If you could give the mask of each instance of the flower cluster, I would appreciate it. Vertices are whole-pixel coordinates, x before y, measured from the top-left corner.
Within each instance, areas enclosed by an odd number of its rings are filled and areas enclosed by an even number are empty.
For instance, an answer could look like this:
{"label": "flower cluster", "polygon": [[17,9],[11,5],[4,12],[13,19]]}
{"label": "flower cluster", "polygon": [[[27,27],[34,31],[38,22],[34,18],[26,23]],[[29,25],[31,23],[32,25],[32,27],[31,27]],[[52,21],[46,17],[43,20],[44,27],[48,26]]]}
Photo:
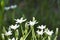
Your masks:
{"label": "flower cluster", "polygon": [[17,7],[17,5],[12,5],[8,7],[4,7],[5,10],[8,10],[13,9]]}
{"label": "flower cluster", "polygon": [[[2,35],[2,40],[4,40],[5,36],[7,36],[8,37],[8,40],[17,40],[20,39],[20,40],[26,40],[27,37],[28,37],[29,34],[32,33],[32,39],[31,40],[36,39],[37,40],[37,38],[40,38],[36,36],[44,36],[44,37],[40,37],[41,38],[41,40],[45,40],[46,37],[45,36],[47,35],[48,38],[48,40],[52,39],[50,38],[52,35],[54,33],[53,30],[50,30],[48,28],[46,28],[46,25],[41,25],[41,26],[36,27],[39,29],[36,32],[38,35],[35,34],[34,25],[38,23],[37,20],[35,20],[35,18],[33,18],[33,21],[30,21],[25,23],[25,26],[24,27],[26,28],[23,30],[23,26],[22,25],[23,22],[25,22],[27,19],[24,19],[22,16],[20,19],[14,19],[16,22],[15,22],[15,25],[11,25],[9,26],[8,31],[5,30],[5,28],[3,28],[4,33],[1,34]],[[54,37],[54,40],[56,40],[57,37],[57,34],[58,34],[58,28],[56,28],[56,33],[55,34],[56,36]],[[14,35],[16,37],[10,38],[10,36],[12,36],[13,35],[13,31],[14,31],[15,34]],[[24,35],[21,38],[19,38],[19,33],[22,33],[21,35]],[[20,29],[19,28],[21,28],[21,32],[20,32]],[[31,28],[29,29],[29,28]],[[12,31],[12,30],[14,30]],[[44,35],[44,34],[46,34]],[[30,26],[30,27],[29,26]],[[45,37],[45,38],[44,37]]]}
{"label": "flower cluster", "polygon": [[[15,25],[10,25],[8,31],[5,31],[4,35],[2,32],[2,38],[5,34],[5,36],[9,36],[12,35],[12,30],[11,29],[16,30],[16,33],[17,32],[19,31],[15,29],[17,29],[20,25],[16,24],[19,23],[20,23],[20,24],[26,21],[28,19],[23,19],[23,17],[20,18],[22,19],[15,19],[16,23]],[[10,40],[15,40],[14,36],[12,39],[7,39]],[[17,34],[18,36],[18,33]]]}
{"label": "flower cluster", "polygon": [[[41,29],[41,31],[38,30],[36,31],[38,35],[43,35],[43,33],[45,33],[50,36],[53,34],[53,30],[51,31],[49,29],[45,29],[46,28],[46,25],[45,26],[42,25],[37,27],[38,29]],[[44,29],[44,30],[43,30]]]}

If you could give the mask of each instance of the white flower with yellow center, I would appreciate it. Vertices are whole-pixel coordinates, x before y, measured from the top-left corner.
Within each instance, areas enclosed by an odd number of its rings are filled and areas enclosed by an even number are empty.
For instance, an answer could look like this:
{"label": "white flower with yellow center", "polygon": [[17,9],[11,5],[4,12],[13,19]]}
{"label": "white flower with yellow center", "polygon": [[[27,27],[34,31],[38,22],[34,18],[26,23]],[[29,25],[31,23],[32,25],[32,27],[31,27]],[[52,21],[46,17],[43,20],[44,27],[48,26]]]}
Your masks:
{"label": "white flower with yellow center", "polygon": [[33,26],[39,22],[37,22],[35,21],[37,20],[28,22],[30,26]]}
{"label": "white flower with yellow center", "polygon": [[22,19],[15,19],[16,23],[20,23],[20,24],[28,19],[23,19],[23,17],[20,18]]}
{"label": "white flower with yellow center", "polygon": [[46,28],[46,24],[45,26],[41,25],[42,26],[38,26],[37,28],[42,29],[42,30]]}
{"label": "white flower with yellow center", "polygon": [[14,25],[9,26],[10,28],[15,30],[16,29],[20,26],[16,24]]}
{"label": "white flower with yellow center", "polygon": [[38,30],[36,31],[38,35],[43,35],[44,31],[43,33],[43,30],[40,31]]}

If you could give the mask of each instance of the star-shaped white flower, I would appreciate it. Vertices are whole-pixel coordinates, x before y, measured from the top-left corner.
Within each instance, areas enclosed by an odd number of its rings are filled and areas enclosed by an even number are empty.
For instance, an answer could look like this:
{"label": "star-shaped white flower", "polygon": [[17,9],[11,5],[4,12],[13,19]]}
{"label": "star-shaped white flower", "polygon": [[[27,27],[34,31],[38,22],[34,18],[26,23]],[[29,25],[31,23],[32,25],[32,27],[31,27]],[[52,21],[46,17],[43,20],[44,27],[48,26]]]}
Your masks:
{"label": "star-shaped white flower", "polygon": [[43,35],[44,31],[43,33],[43,30],[40,31],[38,30],[36,31],[38,35]]}
{"label": "star-shaped white flower", "polygon": [[23,17],[20,18],[22,19],[15,19],[16,23],[20,23],[20,24],[28,19],[23,19]]}
{"label": "star-shaped white flower", "polygon": [[50,36],[53,34],[53,30],[49,31],[51,30],[45,30],[45,33]]}
{"label": "star-shaped white flower", "polygon": [[15,30],[16,29],[20,26],[16,24],[14,25],[9,26],[10,28]]}
{"label": "star-shaped white flower", "polygon": [[33,26],[39,22],[37,22],[35,21],[37,20],[28,22],[30,26]]}
{"label": "star-shaped white flower", "polygon": [[5,33],[6,36],[12,35],[12,31],[8,30],[10,31],[6,32]]}
{"label": "star-shaped white flower", "polygon": [[37,28],[42,29],[42,30],[46,28],[46,24],[45,26],[41,25],[42,26],[38,26]]}

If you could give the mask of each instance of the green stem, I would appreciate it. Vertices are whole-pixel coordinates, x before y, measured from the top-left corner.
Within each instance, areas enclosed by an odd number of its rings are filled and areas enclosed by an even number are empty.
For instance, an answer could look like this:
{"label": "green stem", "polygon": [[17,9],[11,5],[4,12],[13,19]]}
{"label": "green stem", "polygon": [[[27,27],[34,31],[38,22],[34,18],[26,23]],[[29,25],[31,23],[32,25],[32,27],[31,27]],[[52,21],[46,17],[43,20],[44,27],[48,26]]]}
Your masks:
{"label": "green stem", "polygon": [[48,36],[48,40],[51,40],[51,38],[52,37]]}
{"label": "green stem", "polygon": [[56,35],[54,39],[55,40],[57,40],[58,32],[58,28],[56,28],[55,35]]}
{"label": "green stem", "polygon": [[43,36],[41,34],[41,39],[43,39]]}
{"label": "green stem", "polygon": [[26,39],[30,33],[31,31],[31,29],[25,37],[24,40],[26,40]]}
{"label": "green stem", "polygon": [[38,40],[40,40],[39,37],[40,39],[40,35],[38,35]]}
{"label": "green stem", "polygon": [[10,36],[7,36],[7,39],[9,40]]}
{"label": "green stem", "polygon": [[55,36],[54,40],[57,40],[57,36]]}
{"label": "green stem", "polygon": [[22,25],[21,26],[22,35],[24,35],[24,33]]}
{"label": "green stem", "polygon": [[17,29],[15,32],[15,34],[16,40],[18,40],[19,33]]}
{"label": "green stem", "polygon": [[4,34],[2,34],[2,40],[5,40]]}
{"label": "green stem", "polygon": [[35,34],[33,26],[31,26],[32,34],[32,39],[35,40],[33,39],[37,40]]}

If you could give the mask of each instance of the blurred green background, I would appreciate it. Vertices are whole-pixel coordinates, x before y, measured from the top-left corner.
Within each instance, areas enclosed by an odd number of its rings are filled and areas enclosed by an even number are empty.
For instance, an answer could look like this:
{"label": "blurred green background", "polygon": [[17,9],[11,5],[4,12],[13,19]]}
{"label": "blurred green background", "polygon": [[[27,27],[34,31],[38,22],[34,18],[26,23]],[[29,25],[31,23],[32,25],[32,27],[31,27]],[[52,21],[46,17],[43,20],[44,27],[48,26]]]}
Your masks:
{"label": "blurred green background", "polygon": [[[0,0],[0,29],[3,28],[1,26],[8,26],[14,23],[14,21],[12,21],[16,18],[19,18],[23,16],[26,18],[28,19],[26,20],[31,20],[33,18],[31,17],[36,17],[36,19],[39,23],[39,25],[43,25],[41,24],[46,25],[48,25],[46,26],[50,28],[48,29],[53,29],[54,31],[56,27],[60,28],[60,0]],[[8,10],[7,11],[3,9],[5,8],[3,7],[7,7],[12,5],[17,5],[17,8]],[[60,30],[59,31],[60,33]],[[59,35],[60,35],[60,34],[59,33]]]}

